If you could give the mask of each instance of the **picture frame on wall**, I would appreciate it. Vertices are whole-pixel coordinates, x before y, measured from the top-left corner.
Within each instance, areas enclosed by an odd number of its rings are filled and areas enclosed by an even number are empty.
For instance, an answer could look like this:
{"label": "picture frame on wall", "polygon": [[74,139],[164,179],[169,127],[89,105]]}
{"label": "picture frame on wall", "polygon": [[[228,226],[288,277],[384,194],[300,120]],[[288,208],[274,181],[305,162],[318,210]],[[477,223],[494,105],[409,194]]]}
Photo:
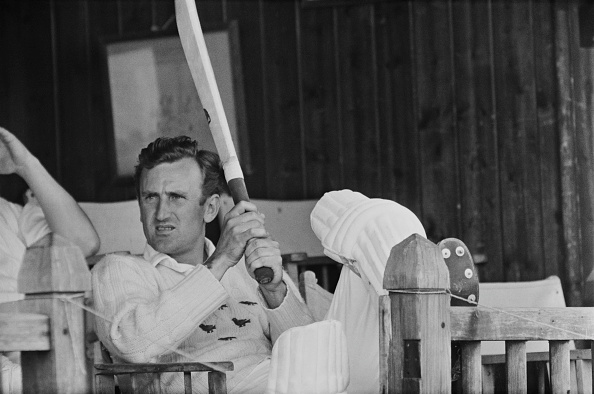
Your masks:
{"label": "picture frame on wall", "polygon": [[[197,93],[178,35],[175,31],[171,33],[158,33],[141,36],[129,36],[104,40],[105,70],[105,88],[109,111],[110,140],[113,174],[118,183],[131,183],[140,150],[158,137],[186,135],[196,139],[203,149],[217,151],[208,126],[208,120]],[[230,130],[242,167],[249,168],[249,152],[239,37],[237,22],[233,21],[228,24],[204,28],[204,36]]]}

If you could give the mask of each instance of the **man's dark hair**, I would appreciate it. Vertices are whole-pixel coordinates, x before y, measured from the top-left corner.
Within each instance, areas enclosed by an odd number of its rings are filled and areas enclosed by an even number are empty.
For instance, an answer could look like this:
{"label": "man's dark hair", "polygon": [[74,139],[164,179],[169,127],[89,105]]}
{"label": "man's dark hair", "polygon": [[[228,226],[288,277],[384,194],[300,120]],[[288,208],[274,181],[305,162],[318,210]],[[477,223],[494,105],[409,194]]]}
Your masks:
{"label": "man's dark hair", "polygon": [[202,193],[200,204],[204,204],[207,198],[214,194],[219,194],[228,193],[228,188],[225,179],[223,168],[218,154],[210,151],[199,149],[198,142],[186,136],[179,136],[177,137],[161,137],[150,143],[147,147],[142,149],[138,157],[138,163],[135,168],[135,173],[134,178],[137,198],[140,198],[140,177],[143,169],[151,169],[160,164],[165,163],[172,163],[180,160],[184,158],[191,158],[195,160],[201,169],[203,178]]}

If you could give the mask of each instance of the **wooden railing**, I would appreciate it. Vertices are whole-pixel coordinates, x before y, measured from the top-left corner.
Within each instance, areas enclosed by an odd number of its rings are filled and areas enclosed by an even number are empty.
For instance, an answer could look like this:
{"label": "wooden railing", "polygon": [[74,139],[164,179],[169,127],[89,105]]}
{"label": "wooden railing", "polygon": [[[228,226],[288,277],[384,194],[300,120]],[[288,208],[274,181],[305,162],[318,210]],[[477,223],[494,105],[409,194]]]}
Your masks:
{"label": "wooden railing", "polygon": [[384,278],[384,286],[390,293],[391,333],[387,330],[385,342],[389,343],[388,355],[384,367],[387,371],[387,381],[385,390],[391,393],[451,393],[451,341],[460,341],[462,357],[461,368],[462,390],[466,393],[477,393],[482,391],[482,376],[481,341],[505,340],[506,344],[506,361],[507,393],[527,393],[527,370],[526,340],[548,340],[550,345],[550,386],[553,393],[570,393],[570,340],[594,340],[594,308],[514,308],[498,309],[482,307],[450,307],[449,274],[436,246],[421,236],[413,235],[394,247],[387,265]]}
{"label": "wooden railing", "polygon": [[21,351],[23,393],[91,393],[91,378],[90,365],[85,350],[85,321],[84,310],[75,304],[84,304],[85,294],[91,290],[90,272],[80,249],[58,236],[53,237],[52,246],[28,249],[20,273],[18,283],[19,291],[26,294],[25,299],[0,305],[0,351]]}
{"label": "wooden railing", "polygon": [[[459,341],[462,351],[462,391],[474,394],[482,391],[480,341],[506,340],[507,388],[510,393],[527,393],[525,343],[529,340],[550,340],[550,363],[551,389],[553,393],[567,393],[570,388],[570,340],[594,340],[594,308],[517,308],[501,310],[482,307],[450,307],[449,273],[437,246],[416,234],[394,247],[386,268],[383,285],[391,294],[380,299],[383,321],[380,325],[380,367],[384,377],[381,382],[382,392],[399,393],[451,393],[451,342]],[[21,288],[27,293],[26,300],[0,305],[0,351],[22,350],[23,392],[42,393],[86,393],[92,390],[92,371],[85,356],[85,332],[84,311],[77,304],[83,304],[85,293],[90,290],[88,270],[81,252],[66,245],[54,246],[27,253],[27,260],[21,276]],[[34,260],[44,261],[41,267],[28,271],[28,264]]]}

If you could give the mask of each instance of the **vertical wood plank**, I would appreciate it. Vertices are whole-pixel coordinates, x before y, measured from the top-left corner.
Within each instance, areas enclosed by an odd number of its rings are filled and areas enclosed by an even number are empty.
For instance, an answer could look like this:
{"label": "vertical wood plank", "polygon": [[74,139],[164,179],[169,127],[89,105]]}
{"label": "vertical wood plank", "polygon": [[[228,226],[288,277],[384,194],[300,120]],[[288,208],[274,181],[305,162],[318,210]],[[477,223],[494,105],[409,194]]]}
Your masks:
{"label": "vertical wood plank", "polygon": [[594,243],[589,240],[594,239],[594,137],[592,131],[592,127],[594,120],[594,93],[591,87],[594,82],[594,54],[590,48],[580,48],[579,41],[579,4],[573,2],[572,6],[570,23],[573,31],[571,43],[574,49],[574,80],[581,81],[575,85],[576,111],[575,117],[576,123],[577,150],[576,151],[579,171],[577,184],[579,196],[580,222],[580,260],[578,265],[573,268],[575,274],[569,279],[573,281],[571,293],[576,294],[572,297],[580,301],[573,306],[594,306],[594,283],[585,281],[594,268]]}
{"label": "vertical wood plank", "polygon": [[227,393],[226,377],[225,373],[221,372],[213,371],[208,373],[209,394]]}
{"label": "vertical wood plank", "polygon": [[479,393],[482,389],[482,373],[481,350],[481,344],[480,340],[475,342],[465,342],[461,343],[462,371],[462,393]]}
{"label": "vertical wood plank", "polygon": [[543,271],[542,263],[542,226],[540,188],[541,181],[539,167],[540,154],[536,118],[533,33],[532,29],[533,19],[530,2],[495,2],[493,16],[495,40],[495,73],[500,150],[501,166],[501,184],[503,229],[504,251],[504,261],[507,281],[538,279]]}
{"label": "vertical wood plank", "polygon": [[192,392],[192,386],[191,373],[189,372],[184,372],[184,390],[185,394],[191,394]]}
{"label": "vertical wood plank", "polygon": [[454,107],[453,74],[451,58],[453,50],[450,33],[450,2],[438,1],[421,1],[413,3],[414,27],[416,82],[418,95],[417,124],[421,147],[421,171],[423,215],[421,219],[425,226],[428,238],[436,242],[449,236],[459,237],[458,215],[459,201],[456,161],[456,140],[454,118]]}
{"label": "vertical wood plank", "polygon": [[133,1],[119,0],[115,0],[118,2],[119,12],[119,16],[121,23],[121,29],[120,33],[124,36],[130,34],[137,34],[145,32],[150,32],[153,21],[151,0],[137,0]]}
{"label": "vertical wood plank", "polygon": [[577,129],[575,122],[575,106],[578,105],[575,89],[576,48],[573,33],[572,21],[575,21],[573,1],[562,1],[555,4],[555,41],[559,103],[558,115],[559,119],[561,182],[561,198],[563,230],[564,273],[562,280],[568,306],[577,306],[581,304],[581,296],[576,286],[580,279],[579,271],[581,256],[580,245],[581,241],[579,224],[580,220],[579,194],[578,189],[579,169],[576,157]]}
{"label": "vertical wood plank", "polygon": [[[577,119],[580,130],[578,134],[579,141],[577,154],[580,168],[579,192],[580,198],[580,223],[581,239],[586,240],[594,239],[594,172],[593,168],[594,148],[594,137],[589,130],[594,121],[594,114],[592,108],[594,101],[594,90],[586,88],[594,83],[594,53],[588,48],[579,48],[579,55],[580,69],[579,73],[581,82],[578,87],[580,96],[579,100],[583,104],[578,107]],[[583,306],[594,306],[594,281],[583,281],[594,269],[594,244],[590,242],[581,242],[581,269]]]}
{"label": "vertical wood plank", "polygon": [[56,24],[56,52],[57,78],[60,97],[58,110],[59,114],[59,132],[57,136],[60,146],[60,166],[64,175],[62,182],[63,186],[78,200],[91,200],[95,194],[94,188],[95,184],[93,177],[89,177],[88,173],[93,173],[93,162],[87,159],[92,147],[88,142],[93,140],[92,129],[90,122],[92,100],[91,96],[90,51],[90,43],[87,1],[76,2],[56,0],[54,12]]}
{"label": "vertical wood plank", "polygon": [[279,199],[304,196],[302,179],[304,170],[301,166],[301,151],[299,99],[297,60],[295,7],[293,2],[263,2],[263,42],[264,46],[263,59],[265,65],[264,92],[265,134],[260,137],[267,139],[266,166],[267,192],[267,198]]}
{"label": "vertical wood plank", "polygon": [[519,394],[527,394],[527,372],[526,349],[526,341],[505,341],[506,349],[506,365],[507,387],[507,392]]}
{"label": "vertical wood plank", "polygon": [[540,151],[539,164],[541,181],[542,207],[542,228],[541,232],[543,252],[542,256],[544,267],[542,277],[558,274],[562,259],[562,247],[560,241],[562,237],[562,230],[558,215],[561,202],[559,191],[561,187],[561,182],[559,170],[559,139],[557,114],[558,100],[556,89],[556,81],[554,43],[554,16],[552,2],[532,2],[533,13],[534,49],[535,53],[534,72],[536,80],[536,111],[539,136]]}
{"label": "vertical wood plank", "polygon": [[389,386],[388,376],[390,369],[390,349],[392,334],[391,326],[392,322],[391,317],[391,305],[389,296],[381,295],[378,302],[379,308],[379,358],[380,356],[379,365],[379,392],[383,394],[387,394]]}
{"label": "vertical wood plank", "polygon": [[336,65],[334,56],[329,55],[335,52],[333,11],[331,7],[305,9],[301,11],[301,21],[300,32],[301,36],[299,49],[302,74],[301,86],[303,98],[303,123],[307,198],[320,198],[326,191],[339,189],[341,185],[340,178],[339,129],[338,125],[336,77],[335,75]]}
{"label": "vertical wood plank", "polygon": [[88,6],[88,13],[89,33],[91,37],[89,51],[89,67],[91,104],[89,115],[89,124],[91,136],[89,140],[93,147],[92,152],[85,152],[91,156],[94,164],[89,171],[93,178],[95,194],[91,197],[94,201],[115,201],[128,199],[134,196],[134,191],[121,190],[123,186],[116,186],[112,166],[112,152],[113,140],[111,114],[108,104],[109,99],[107,86],[108,81],[103,44],[106,38],[118,36],[120,27],[118,22],[119,18],[117,2],[101,2],[89,1]]}
{"label": "vertical wood plank", "polygon": [[413,93],[414,71],[411,43],[412,22],[409,16],[410,2],[379,3],[376,7],[377,34],[379,115],[380,123],[380,149],[379,153],[381,177],[381,196],[399,202],[417,214],[421,214],[420,180],[417,176],[419,169],[419,136],[416,131],[415,114],[415,97]]}
{"label": "vertical wood plank", "polygon": [[549,349],[550,359],[551,381],[551,392],[554,394],[564,394],[570,392],[570,341],[549,341],[550,351]]}
{"label": "vertical wood plank", "polygon": [[[2,73],[0,84],[2,95],[0,114],[0,125],[12,131],[42,163],[50,173],[56,176],[58,159],[56,151],[55,93],[54,88],[52,52],[52,31],[50,2],[20,1],[9,0],[1,3],[0,17],[2,38],[0,38],[0,69]],[[14,175],[0,178],[0,188],[3,197],[15,202],[22,202],[21,197],[27,186],[20,177]]]}
{"label": "vertical wood plank", "polygon": [[265,137],[264,115],[265,105],[263,95],[263,81],[264,77],[262,35],[263,31],[260,1],[226,0],[226,13],[228,20],[237,20],[240,33],[239,33],[242,56],[242,63],[244,74],[244,86],[247,117],[247,126],[251,164],[250,168],[243,168],[247,188],[252,198],[266,198],[267,189],[266,184],[266,158],[268,143]]}
{"label": "vertical wood plank", "polygon": [[220,0],[197,0],[196,5],[198,14],[202,23],[206,25],[214,25],[221,24],[225,22],[224,18],[225,10],[225,3]]}
{"label": "vertical wood plank", "polygon": [[376,92],[374,88],[375,74],[373,30],[373,5],[366,4],[357,6],[345,6],[337,10],[338,23],[336,27],[340,33],[338,46],[338,65],[340,69],[341,101],[340,116],[343,130],[342,147],[343,160],[342,165],[344,172],[343,187],[358,191],[370,197],[376,197],[379,193],[379,186],[377,179],[379,155],[377,143],[378,139],[378,130],[376,125],[375,106]]}
{"label": "vertical wood plank", "polygon": [[461,235],[473,255],[476,263],[486,263],[478,266],[482,281],[502,280],[502,249],[500,188],[499,184],[497,132],[494,101],[492,40],[490,2],[486,1],[469,1],[453,2],[452,9],[453,18],[456,22],[453,28],[454,50],[454,62],[456,82],[456,114],[459,138],[460,190],[462,229]]}

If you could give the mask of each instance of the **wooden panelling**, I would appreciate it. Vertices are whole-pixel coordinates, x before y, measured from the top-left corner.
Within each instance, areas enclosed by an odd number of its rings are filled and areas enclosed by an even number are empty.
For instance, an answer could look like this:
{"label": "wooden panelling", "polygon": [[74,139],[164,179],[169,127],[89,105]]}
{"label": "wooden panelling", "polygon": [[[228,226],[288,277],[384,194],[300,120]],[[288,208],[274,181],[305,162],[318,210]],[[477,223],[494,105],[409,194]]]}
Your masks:
{"label": "wooden panelling", "polygon": [[266,197],[274,199],[280,199],[290,196],[304,198],[303,178],[304,174],[302,166],[301,153],[299,98],[299,86],[297,62],[296,29],[296,10],[293,2],[263,2],[262,16],[263,40],[262,56],[264,77],[263,81],[264,112],[263,137],[267,150],[262,152],[266,158]]}
{"label": "wooden panelling", "polygon": [[513,281],[535,279],[543,272],[542,261],[542,218],[540,192],[540,152],[536,114],[535,79],[533,21],[531,2],[493,2],[493,30],[496,37],[494,48],[495,80],[495,88],[500,159],[501,201],[503,206],[516,208],[502,210],[503,256],[506,280]]}
{"label": "wooden panelling", "polygon": [[[252,198],[300,199],[321,197],[326,191],[349,188],[373,197],[390,198],[410,208],[421,219],[431,240],[460,237],[480,262],[481,281],[540,279],[553,274],[561,276],[569,305],[594,304],[594,296],[582,297],[585,278],[592,269],[594,225],[594,158],[592,72],[594,57],[591,48],[579,48],[577,0],[547,1],[438,0],[351,2],[318,2],[314,8],[299,0],[196,0],[202,24],[210,27],[235,20],[239,29],[250,161],[244,168],[248,189]],[[0,0],[0,124],[14,131],[78,200],[112,201],[133,198],[133,187],[114,182],[110,113],[104,90],[103,39],[175,29],[173,0]],[[15,176],[0,178],[0,192],[15,200],[25,187]]]}
{"label": "wooden panelling", "polygon": [[542,242],[542,263],[544,272],[541,271],[539,277],[547,277],[551,275],[558,275],[559,266],[562,261],[562,240],[561,203],[559,191],[561,187],[559,168],[559,125],[557,115],[558,102],[557,91],[557,77],[555,72],[554,31],[555,26],[554,9],[551,3],[545,2],[533,2],[534,67],[536,86],[536,110],[540,155],[538,165],[539,169],[542,216],[541,236]]}
{"label": "wooden panelling", "polygon": [[422,193],[421,197],[422,207],[421,220],[425,227],[428,238],[435,242],[448,237],[459,237],[460,232],[459,213],[459,182],[457,168],[457,138],[454,111],[455,98],[454,91],[454,73],[452,61],[452,43],[450,2],[436,1],[421,1],[412,3],[413,25],[415,46],[414,51],[416,75],[417,107],[416,122],[420,140],[420,150],[419,159]]}
{"label": "wooden panelling", "polygon": [[[57,131],[56,126],[56,101],[54,79],[52,21],[52,11],[53,5],[49,2],[33,3],[8,0],[1,2],[3,33],[1,54],[3,89],[0,94],[7,103],[0,110],[4,114],[0,117],[3,121],[2,126],[12,131],[40,160],[45,167],[60,180],[59,161],[56,152]],[[16,175],[2,179],[2,195],[13,201],[19,201],[26,186]]]}
{"label": "wooden panelling", "polygon": [[481,263],[479,267],[481,280],[503,281],[502,241],[500,216],[501,212],[497,136],[493,87],[493,65],[492,38],[489,2],[468,0],[454,3],[452,7],[452,17],[456,22],[453,26],[456,99],[456,119],[459,148],[460,199],[462,227],[460,237],[474,254],[476,261]]}
{"label": "wooden panelling", "polygon": [[341,184],[341,168],[339,163],[342,135],[339,128],[338,107],[338,82],[339,76],[335,54],[338,50],[336,46],[335,35],[334,11],[330,8],[321,8],[301,11],[301,18],[299,47],[301,71],[302,128],[304,148],[306,192],[307,198],[320,198],[325,191],[338,189]]}
{"label": "wooden panelling", "polygon": [[337,82],[340,86],[340,109],[339,116],[342,132],[340,158],[340,165],[343,174],[342,187],[358,191],[370,197],[378,197],[380,188],[379,169],[379,132],[377,118],[377,77],[375,64],[374,15],[372,6],[367,5],[340,8],[337,12],[337,61],[340,78]]}
{"label": "wooden panelling", "polygon": [[248,141],[251,152],[249,167],[243,167],[247,188],[252,198],[265,198],[267,194],[266,179],[266,155],[262,153],[266,151],[266,141],[264,137],[264,107],[263,82],[264,78],[263,63],[261,1],[228,0],[225,14],[228,20],[236,20],[239,27],[242,62],[244,70],[244,87],[246,106]]}
{"label": "wooden panelling", "polygon": [[378,172],[380,176],[381,197],[397,201],[417,213],[421,212],[420,186],[421,182],[419,175],[420,167],[417,159],[419,150],[419,138],[415,121],[416,98],[413,85],[415,73],[412,54],[411,30],[412,26],[411,7],[408,2],[393,2],[377,5],[375,18],[376,22],[378,89],[379,135],[380,144]]}
{"label": "wooden panelling", "polygon": [[57,72],[55,78],[58,91],[58,113],[57,132],[58,148],[56,152],[60,160],[60,166],[63,186],[74,195],[95,194],[94,187],[94,177],[89,175],[95,161],[93,156],[94,152],[93,137],[91,126],[91,91],[89,27],[87,2],[73,2],[61,0],[56,0],[54,10],[56,42],[54,55],[56,59]]}

